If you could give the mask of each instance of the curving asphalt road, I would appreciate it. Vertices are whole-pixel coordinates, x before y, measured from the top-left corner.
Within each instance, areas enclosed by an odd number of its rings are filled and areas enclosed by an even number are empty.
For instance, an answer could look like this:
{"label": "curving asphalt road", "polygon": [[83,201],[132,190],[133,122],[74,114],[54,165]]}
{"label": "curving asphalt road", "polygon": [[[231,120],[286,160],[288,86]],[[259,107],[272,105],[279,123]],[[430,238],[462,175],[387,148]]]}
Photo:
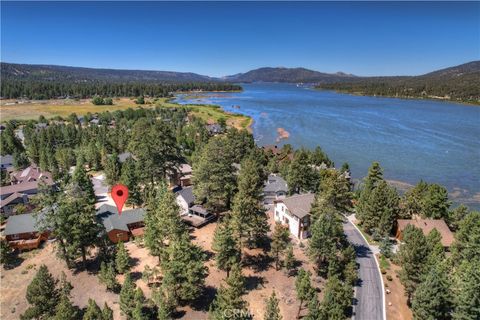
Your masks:
{"label": "curving asphalt road", "polygon": [[349,220],[343,222],[343,228],[349,242],[354,246],[357,256],[356,260],[359,265],[358,273],[359,279],[355,287],[355,297],[353,305],[353,319],[358,320],[384,320],[383,289],[382,280],[373,254],[368,245],[358,230],[353,225]]}

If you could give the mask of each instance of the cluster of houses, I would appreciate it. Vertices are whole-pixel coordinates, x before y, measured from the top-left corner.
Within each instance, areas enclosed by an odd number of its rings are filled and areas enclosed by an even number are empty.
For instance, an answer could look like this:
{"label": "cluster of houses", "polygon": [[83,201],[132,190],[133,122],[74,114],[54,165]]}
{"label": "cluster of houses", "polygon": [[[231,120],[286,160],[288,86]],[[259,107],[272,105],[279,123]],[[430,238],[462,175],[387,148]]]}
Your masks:
{"label": "cluster of houses", "polygon": [[[5,170],[9,176],[10,184],[0,188],[0,215],[7,217],[15,213],[15,210],[18,205],[23,205],[25,211],[29,211],[33,209],[31,202],[31,197],[37,195],[40,183],[42,183],[53,188],[54,184],[51,173],[42,170],[36,166],[32,165],[24,169],[17,171],[13,170],[13,166],[6,166]],[[2,156],[2,163],[4,163],[4,156]]]}
{"label": "cluster of houses", "polygon": [[[48,232],[41,231],[39,221],[45,215],[41,212],[35,215],[29,213],[23,214],[11,215],[14,206],[19,203],[28,204],[30,197],[37,193],[40,181],[51,186],[55,185],[49,172],[43,172],[34,165],[23,170],[10,172],[11,185],[6,186],[1,188],[1,197],[0,206],[2,214],[9,216],[4,232],[4,236],[14,248],[23,249],[36,248],[44,240],[48,239]],[[292,236],[300,240],[308,238],[310,234],[310,210],[315,198],[313,193],[297,194],[288,196],[288,184],[279,174],[270,174],[263,187],[263,204],[271,208],[274,220],[287,226]],[[211,213],[195,201],[194,188],[192,180],[193,174],[191,165],[183,164],[176,171],[168,175],[168,182],[171,190],[175,193],[176,201],[179,207],[179,214],[186,223],[198,229],[216,218],[215,214]],[[145,210],[141,208],[124,210],[120,216],[115,206],[104,204],[97,209],[96,215],[99,221],[104,227],[104,234],[114,243],[121,241],[127,241],[132,237],[143,235]],[[412,224],[419,228],[426,234],[436,228],[442,236],[442,243],[445,248],[449,248],[455,238],[446,223],[442,220],[416,218],[408,220],[397,220],[395,234],[398,241],[402,241],[402,233],[406,226]],[[122,162],[132,155],[128,153],[121,154]]]}

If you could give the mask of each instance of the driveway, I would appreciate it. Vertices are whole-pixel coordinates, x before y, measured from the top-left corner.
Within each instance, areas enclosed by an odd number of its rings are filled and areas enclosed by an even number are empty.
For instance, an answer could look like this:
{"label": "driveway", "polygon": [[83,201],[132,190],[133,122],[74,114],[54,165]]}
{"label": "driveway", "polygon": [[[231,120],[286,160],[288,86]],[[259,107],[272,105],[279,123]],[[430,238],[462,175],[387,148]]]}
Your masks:
{"label": "driveway", "polygon": [[95,176],[91,178],[91,180],[93,184],[94,191],[96,198],[96,202],[95,207],[97,208],[104,204],[108,204],[114,206],[115,206],[115,204],[113,200],[108,193],[108,187],[105,181],[105,177],[102,173],[101,175]]}
{"label": "driveway", "polygon": [[356,260],[359,265],[358,274],[359,279],[355,287],[355,297],[353,305],[354,320],[384,320],[383,299],[383,286],[381,277],[372,251],[358,230],[353,225],[350,221],[346,220],[343,224],[343,228],[349,242],[354,246],[357,256]]}

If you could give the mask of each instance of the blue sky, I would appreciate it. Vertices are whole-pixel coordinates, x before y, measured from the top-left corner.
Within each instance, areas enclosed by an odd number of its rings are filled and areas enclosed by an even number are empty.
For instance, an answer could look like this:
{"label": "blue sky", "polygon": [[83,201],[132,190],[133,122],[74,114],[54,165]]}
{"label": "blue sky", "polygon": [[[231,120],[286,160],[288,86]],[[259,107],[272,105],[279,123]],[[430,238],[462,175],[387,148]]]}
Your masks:
{"label": "blue sky", "polygon": [[480,2],[457,3],[437,2],[369,2],[365,3],[327,2],[265,2],[261,3],[247,2],[178,2],[174,3],[156,2],[7,2],[1,1],[1,60],[7,62],[68,65],[75,66],[132,69],[186,71],[215,76],[229,75],[264,66],[304,67],[325,72],[341,71],[361,75],[413,75],[480,59]]}

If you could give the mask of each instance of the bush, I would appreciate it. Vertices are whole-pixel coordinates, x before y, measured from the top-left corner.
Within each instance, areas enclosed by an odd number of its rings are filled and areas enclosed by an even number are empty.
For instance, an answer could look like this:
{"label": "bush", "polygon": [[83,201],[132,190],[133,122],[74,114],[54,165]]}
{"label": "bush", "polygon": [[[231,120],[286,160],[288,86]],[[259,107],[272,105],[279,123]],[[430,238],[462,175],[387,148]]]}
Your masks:
{"label": "bush", "polygon": [[387,276],[386,274],[386,278],[388,281],[392,281],[393,280],[392,276],[388,274]]}
{"label": "bush", "polygon": [[105,103],[104,99],[102,97],[96,96],[91,100],[92,104],[97,105],[104,105]]}

